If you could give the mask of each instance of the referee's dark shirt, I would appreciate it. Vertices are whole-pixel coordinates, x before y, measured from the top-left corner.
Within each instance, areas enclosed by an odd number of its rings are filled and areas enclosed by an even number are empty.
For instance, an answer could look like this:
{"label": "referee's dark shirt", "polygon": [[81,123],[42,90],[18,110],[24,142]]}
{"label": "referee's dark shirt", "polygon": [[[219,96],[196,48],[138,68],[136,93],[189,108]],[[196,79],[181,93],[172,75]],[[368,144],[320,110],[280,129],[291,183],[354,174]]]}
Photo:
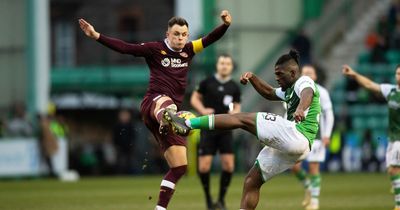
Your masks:
{"label": "referee's dark shirt", "polygon": [[241,95],[239,86],[235,82],[230,80],[223,82],[218,81],[215,75],[211,77],[207,78],[200,83],[197,90],[203,97],[203,101],[202,99],[203,105],[207,108],[212,108],[215,110],[215,114],[229,113],[229,104],[234,103],[240,103],[241,99]]}

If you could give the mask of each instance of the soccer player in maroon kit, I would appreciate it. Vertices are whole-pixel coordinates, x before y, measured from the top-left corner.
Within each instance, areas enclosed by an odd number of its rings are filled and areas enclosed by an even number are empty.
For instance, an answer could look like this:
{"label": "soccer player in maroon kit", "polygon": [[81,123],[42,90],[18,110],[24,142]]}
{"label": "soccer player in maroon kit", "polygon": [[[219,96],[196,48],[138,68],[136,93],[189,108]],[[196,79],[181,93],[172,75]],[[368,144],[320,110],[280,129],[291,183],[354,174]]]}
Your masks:
{"label": "soccer player in maroon kit", "polygon": [[166,159],[170,169],[164,177],[161,184],[158,202],[155,210],[164,210],[166,209],[175,189],[175,185],[181,177],[185,174],[187,167],[186,143],[184,138],[174,134],[169,128],[168,123],[163,121],[163,114],[166,108],[177,111],[182,102],[187,84],[187,76],[189,69],[189,65],[194,55],[200,52],[206,47],[213,43],[222,37],[227,30],[231,23],[231,17],[228,11],[222,10],[221,17],[223,23],[206,36],[194,41],[188,42],[189,33],[187,21],[180,17],[174,17],[169,20],[165,40],[161,41],[136,44],[127,43],[117,39],[111,38],[97,32],[92,25],[82,19],[79,20],[80,27],[87,36],[116,51],[125,54],[129,54],[138,57],[144,57],[150,70],[150,79],[149,86],[141,105],[142,119],[146,125],[155,137],[164,153],[165,160]]}

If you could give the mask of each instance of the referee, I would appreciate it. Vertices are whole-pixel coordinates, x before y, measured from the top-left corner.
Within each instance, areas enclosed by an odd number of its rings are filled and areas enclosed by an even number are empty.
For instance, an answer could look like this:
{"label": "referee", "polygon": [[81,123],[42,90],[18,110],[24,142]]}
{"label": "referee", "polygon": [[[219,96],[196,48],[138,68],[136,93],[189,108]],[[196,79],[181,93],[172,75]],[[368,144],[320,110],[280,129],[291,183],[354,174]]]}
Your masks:
{"label": "referee", "polygon": [[[220,209],[224,210],[226,209],[224,200],[227,189],[230,183],[234,167],[233,140],[232,131],[203,131],[202,129],[200,143],[198,149],[198,173],[205,193],[207,206],[208,210]],[[216,66],[216,74],[202,81],[195,92],[191,95],[191,104],[200,115],[218,114],[227,113],[240,113],[240,100],[241,96],[239,86],[230,78],[234,67],[232,56],[226,54],[222,54],[218,58]],[[218,151],[221,159],[222,171],[220,182],[220,188],[218,200],[214,205],[210,193],[210,170],[212,163],[213,157]]]}

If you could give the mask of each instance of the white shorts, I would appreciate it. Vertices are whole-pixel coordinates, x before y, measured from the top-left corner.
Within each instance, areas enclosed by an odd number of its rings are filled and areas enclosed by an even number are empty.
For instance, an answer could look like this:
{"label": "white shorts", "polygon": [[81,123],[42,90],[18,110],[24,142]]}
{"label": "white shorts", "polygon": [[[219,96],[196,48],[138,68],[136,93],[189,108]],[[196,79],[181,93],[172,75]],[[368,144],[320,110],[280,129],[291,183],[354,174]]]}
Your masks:
{"label": "white shorts", "polygon": [[263,180],[266,181],[278,174],[292,167],[295,163],[304,159],[309,152],[309,142],[306,137],[297,130],[295,126],[295,123],[287,120],[278,115],[260,112],[258,113],[256,118],[257,134],[258,139],[264,144],[266,145],[259,154],[256,161],[256,164],[259,168],[262,174]]}
{"label": "white shorts", "polygon": [[386,153],[386,165],[387,167],[394,166],[400,166],[400,141],[396,141],[392,142],[389,142]]}
{"label": "white shorts", "polygon": [[315,140],[312,145],[311,151],[306,158],[308,162],[323,162],[325,161],[326,153],[326,148],[322,141],[320,140]]}

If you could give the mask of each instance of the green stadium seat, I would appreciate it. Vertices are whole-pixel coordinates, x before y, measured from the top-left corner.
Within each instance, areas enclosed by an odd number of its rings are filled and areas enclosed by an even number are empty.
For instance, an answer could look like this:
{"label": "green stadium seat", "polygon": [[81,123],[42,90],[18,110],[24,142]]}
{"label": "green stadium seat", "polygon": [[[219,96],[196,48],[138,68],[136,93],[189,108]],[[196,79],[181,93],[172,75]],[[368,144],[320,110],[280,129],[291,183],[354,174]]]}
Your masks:
{"label": "green stadium seat", "polygon": [[386,52],[385,56],[389,63],[391,64],[395,64],[400,63],[400,51],[398,50],[388,50],[390,51]]}
{"label": "green stadium seat", "polygon": [[361,64],[368,64],[370,62],[371,54],[370,52],[366,51],[361,53],[360,54],[358,58],[358,63]]}

